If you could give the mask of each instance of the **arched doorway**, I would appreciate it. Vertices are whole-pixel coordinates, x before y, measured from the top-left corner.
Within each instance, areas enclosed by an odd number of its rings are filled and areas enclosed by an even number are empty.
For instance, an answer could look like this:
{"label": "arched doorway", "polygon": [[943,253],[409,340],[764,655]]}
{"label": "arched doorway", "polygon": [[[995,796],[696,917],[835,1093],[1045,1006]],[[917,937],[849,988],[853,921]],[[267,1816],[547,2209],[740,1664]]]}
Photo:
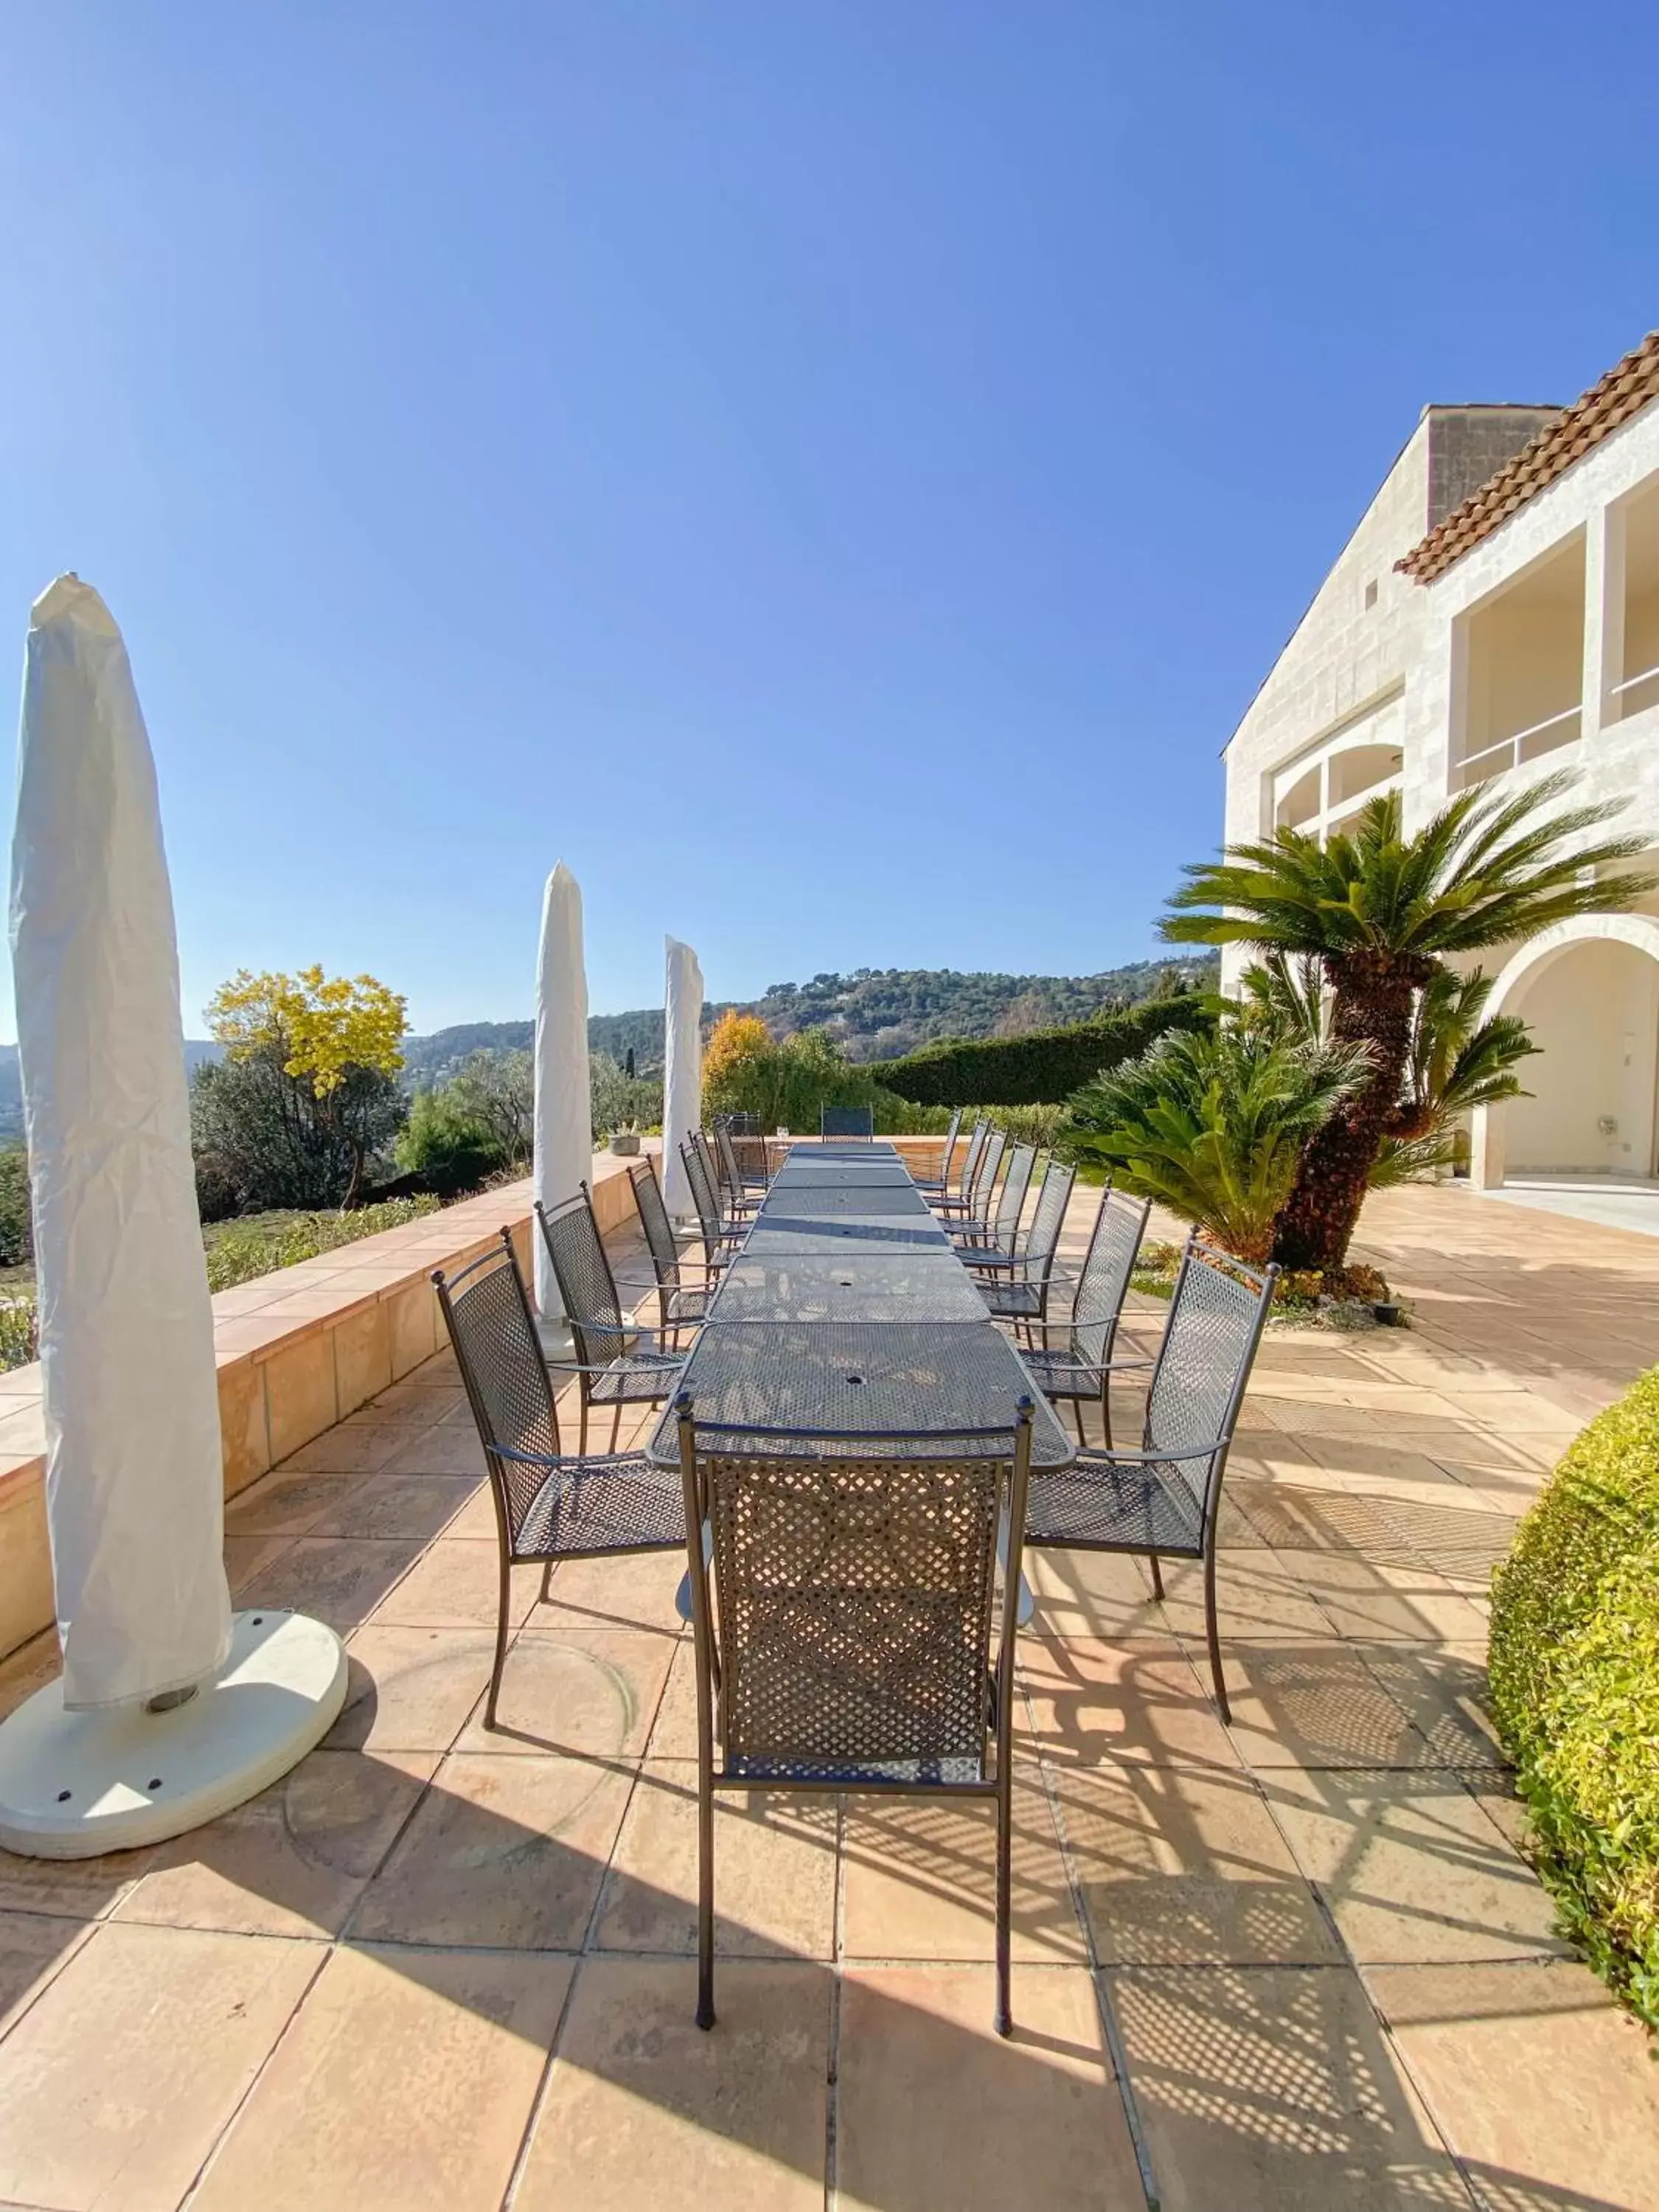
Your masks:
{"label": "arched doorway", "polygon": [[1515,1176],[1589,1176],[1638,1180],[1651,1177],[1659,1165],[1655,1097],[1659,1080],[1659,918],[1631,915],[1588,917],[1545,932],[1514,956],[1498,977],[1488,1011],[1516,1014],[1528,1024],[1540,1052],[1520,1070],[1528,1097],[1475,1114],[1472,1133],[1472,1176],[1477,1187],[1492,1188]]}

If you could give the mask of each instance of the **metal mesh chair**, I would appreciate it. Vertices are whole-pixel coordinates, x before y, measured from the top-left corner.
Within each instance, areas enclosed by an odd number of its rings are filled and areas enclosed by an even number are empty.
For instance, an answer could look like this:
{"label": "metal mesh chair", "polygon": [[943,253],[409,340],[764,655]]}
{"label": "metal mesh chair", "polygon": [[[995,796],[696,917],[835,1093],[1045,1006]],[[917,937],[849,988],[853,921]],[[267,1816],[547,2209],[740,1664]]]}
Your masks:
{"label": "metal mesh chair", "polygon": [[709,1291],[707,1284],[685,1284],[682,1279],[683,1258],[661,1193],[653,1161],[648,1158],[630,1163],[627,1171],[655,1278],[660,1324],[677,1347],[682,1327],[698,1325],[706,1316]]}
{"label": "metal mesh chair", "polygon": [[823,1106],[820,1113],[820,1137],[846,1139],[873,1139],[873,1109],[868,1107],[839,1107]]}
{"label": "metal mesh chair", "polygon": [[726,1213],[733,1219],[750,1215],[759,1207],[763,1194],[752,1194],[746,1184],[732,1137],[723,1121],[718,1121],[714,1125],[714,1145],[708,1148],[714,1167]]}
{"label": "metal mesh chair", "polygon": [[769,1185],[770,1175],[764,1141],[757,1130],[745,1127],[741,1131],[735,1126],[739,1117],[746,1123],[755,1121],[755,1116],[720,1115],[713,1122],[718,1150],[729,1188],[738,1197],[757,1192],[763,1194]]}
{"label": "metal mesh chair", "polygon": [[981,1290],[992,1316],[1014,1322],[1017,1334],[1029,1339],[1036,1327],[1046,1324],[1050,1287],[1060,1237],[1075,1179],[1073,1168],[1050,1158],[1018,1258],[1006,1271],[981,1284]]}
{"label": "metal mesh chair", "polygon": [[1007,1166],[987,1234],[960,1233],[956,1249],[965,1265],[973,1269],[1005,1271],[1013,1267],[1018,1256],[1018,1229],[1036,1164],[1036,1146],[1023,1142],[1012,1146],[1007,1156]]}
{"label": "metal mesh chair", "polygon": [[548,1210],[538,1200],[533,1209],[551,1263],[574,1342],[580,1407],[580,1450],[585,1451],[590,1408],[598,1405],[613,1409],[611,1449],[616,1449],[624,1406],[659,1404],[671,1396],[684,1360],[681,1352],[652,1346],[660,1334],[625,1317],[594,1215],[587,1184],[584,1181],[575,1196]]}
{"label": "metal mesh chair", "polygon": [[1013,1432],[933,1434],[924,1437],[814,1437],[815,1456],[797,1456],[805,1436],[698,1425],[689,1397],[678,1401],[697,1703],[700,1883],[697,2025],[714,2026],[714,1800],[716,1790],[763,1790],[992,1798],[997,1805],[997,2032],[1009,2033],[1012,1719],[1022,1532],[1026,1518],[1032,1407],[1022,1401]]}
{"label": "metal mesh chair", "polygon": [[722,1168],[705,1134],[700,1129],[690,1133],[688,1143],[701,1163],[706,1187],[712,1195],[723,1234],[729,1238],[745,1231],[757,1200],[733,1200],[727,1189]]}
{"label": "metal mesh chair", "polygon": [[1083,1409],[1090,1401],[1099,1401],[1105,1445],[1111,1446],[1109,1384],[1112,1374],[1151,1364],[1139,1357],[1119,1361],[1113,1357],[1117,1329],[1151,1207],[1151,1200],[1137,1200],[1109,1188],[1103,1194],[1074,1294],[1066,1343],[1054,1347],[1046,1343],[1048,1324],[1043,1322],[1044,1344],[1024,1350],[1024,1364],[1052,1403],[1072,1402],[1079,1443],[1086,1443]]}
{"label": "metal mesh chair", "polygon": [[963,1114],[961,1107],[954,1109],[945,1135],[939,1171],[936,1176],[915,1178],[918,1188],[928,1198],[941,1198],[949,1193],[951,1170],[959,1136]]}
{"label": "metal mesh chair", "polygon": [[1129,1553],[1150,1559],[1156,1596],[1163,1598],[1159,1556],[1185,1557],[1203,1562],[1206,1632],[1217,1703],[1224,1721],[1231,1719],[1219,1650],[1215,1600],[1215,1534],[1223,1474],[1237,1416],[1279,1270],[1274,1266],[1260,1273],[1193,1237],[1186,1246],[1163,1340],[1153,1364],[1140,1450],[1081,1450],[1067,1469],[1042,1475],[1031,1486],[1026,1541],[1036,1547]]}
{"label": "metal mesh chair", "polygon": [[969,1206],[945,1223],[953,1235],[971,1237],[982,1243],[989,1243],[991,1218],[1000,1168],[1007,1146],[1006,1133],[995,1127],[988,1128],[969,1193]]}
{"label": "metal mesh chair", "polygon": [[945,1187],[926,1192],[930,1205],[943,1216],[964,1215],[970,1210],[980,1173],[982,1157],[993,1128],[989,1121],[982,1117],[975,1121],[965,1151],[954,1193]]}
{"label": "metal mesh chair", "polygon": [[719,1200],[717,1187],[711,1174],[706,1153],[695,1133],[679,1147],[697,1216],[704,1252],[705,1268],[711,1280],[730,1261],[734,1246],[744,1231],[726,1224]]}
{"label": "metal mesh chair", "polygon": [[547,1599],[552,1564],[567,1557],[676,1549],[684,1544],[684,1486],[672,1472],[656,1468],[637,1452],[580,1459],[562,1454],[556,1402],[509,1230],[502,1229],[501,1245],[449,1277],[441,1269],[432,1278],[484,1452],[496,1514],[500,1560],[497,1634],[483,1724],[493,1729],[509,1632],[511,1568],[517,1564],[544,1563],[542,1597]]}

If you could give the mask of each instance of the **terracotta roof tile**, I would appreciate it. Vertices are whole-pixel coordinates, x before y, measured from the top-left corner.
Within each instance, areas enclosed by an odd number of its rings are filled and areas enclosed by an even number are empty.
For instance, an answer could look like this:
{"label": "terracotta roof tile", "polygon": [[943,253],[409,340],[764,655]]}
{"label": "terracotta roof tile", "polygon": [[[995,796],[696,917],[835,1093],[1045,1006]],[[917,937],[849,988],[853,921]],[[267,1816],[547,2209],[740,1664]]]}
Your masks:
{"label": "terracotta roof tile", "polygon": [[1601,441],[1659,395],[1659,331],[1655,331],[1532,440],[1395,565],[1422,584],[1437,577]]}

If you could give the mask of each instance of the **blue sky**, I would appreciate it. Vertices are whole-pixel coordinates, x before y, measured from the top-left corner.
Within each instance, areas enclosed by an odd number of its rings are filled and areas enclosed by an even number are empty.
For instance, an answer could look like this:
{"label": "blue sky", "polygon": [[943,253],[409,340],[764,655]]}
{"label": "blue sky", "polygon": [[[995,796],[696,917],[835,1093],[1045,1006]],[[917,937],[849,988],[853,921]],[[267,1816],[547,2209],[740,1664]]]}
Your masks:
{"label": "blue sky", "polygon": [[659,998],[665,928],[697,945],[712,996],[863,963],[1085,972],[1147,953],[1163,895],[1218,833],[1219,747],[1426,400],[1571,398],[1656,322],[1659,143],[1651,125],[1659,23],[1649,8],[1603,6],[1592,39],[1540,5],[1135,7],[1066,0],[727,0],[713,4],[192,4],[10,9],[0,119],[5,343],[0,349],[0,602],[20,656],[29,599],[65,567],[98,584],[125,630],[157,754],[180,930],[187,1030],[215,983],[239,965],[368,969],[407,994],[416,1027],[527,1012],[541,879],[562,854],[584,884],[592,1006],[612,1011]]}

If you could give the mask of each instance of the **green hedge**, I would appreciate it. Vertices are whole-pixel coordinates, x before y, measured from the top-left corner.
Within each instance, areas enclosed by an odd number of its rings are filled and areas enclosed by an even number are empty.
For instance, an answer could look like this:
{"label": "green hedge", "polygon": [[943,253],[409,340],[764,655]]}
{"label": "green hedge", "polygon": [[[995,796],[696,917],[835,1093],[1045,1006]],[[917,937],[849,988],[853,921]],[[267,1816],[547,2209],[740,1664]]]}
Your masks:
{"label": "green hedge", "polygon": [[1213,1018],[1210,1000],[1197,992],[1151,1001],[1086,1023],[1008,1038],[939,1042],[899,1060],[878,1066],[882,1085],[921,1105],[1017,1106],[1060,1103],[1105,1069],[1137,1056],[1167,1030],[1203,1028]]}
{"label": "green hedge", "polygon": [[1532,1815],[1536,1857],[1568,1930],[1618,1992],[1651,2025],[1659,2027],[1659,1369],[1654,1369],[1577,1438],[1521,1526],[1510,1556],[1494,1576],[1490,1663],[1494,1715]]}

